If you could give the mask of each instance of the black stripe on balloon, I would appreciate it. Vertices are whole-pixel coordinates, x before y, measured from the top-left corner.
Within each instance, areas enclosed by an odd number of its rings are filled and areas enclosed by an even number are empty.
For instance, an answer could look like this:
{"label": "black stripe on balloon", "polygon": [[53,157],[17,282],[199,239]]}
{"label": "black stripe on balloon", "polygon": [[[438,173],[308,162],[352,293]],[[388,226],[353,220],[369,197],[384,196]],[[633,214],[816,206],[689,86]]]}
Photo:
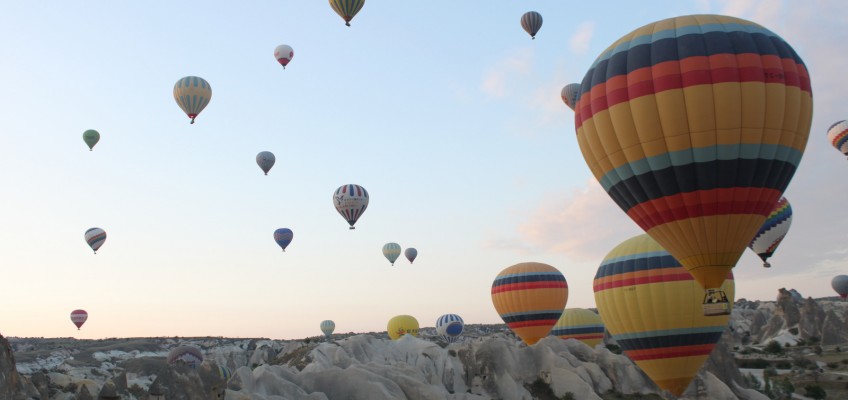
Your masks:
{"label": "black stripe on balloon", "polygon": [[728,188],[759,188],[774,189],[783,193],[797,168],[792,164],[784,161],[763,159],[733,159],[691,163],[647,172],[624,180],[612,186],[608,193],[623,211],[627,211],[639,204],[664,197],[701,190],[708,190]]}
{"label": "black stripe on balloon", "polygon": [[544,275],[524,275],[500,278],[496,278],[495,282],[493,283],[493,287],[510,284],[522,283],[531,282],[565,282],[564,276],[560,275],[555,275],[548,274]]}
{"label": "black stripe on balloon", "polygon": [[505,323],[510,324],[508,323],[522,322],[542,320],[552,320],[556,321],[560,318],[562,313],[536,313],[517,315],[512,316],[502,317]]}
{"label": "black stripe on balloon", "polygon": [[682,265],[672,256],[668,253],[667,255],[655,257],[643,257],[619,261],[603,265],[598,270],[596,274],[595,279],[622,274],[640,271],[678,268]]}
{"label": "black stripe on balloon", "polygon": [[633,350],[642,350],[671,347],[700,345],[717,343],[723,332],[718,332],[708,332],[685,334],[661,336],[647,338],[625,339],[617,339],[616,341],[621,348],[626,351]]}
{"label": "black stripe on balloon", "polygon": [[595,327],[569,328],[555,328],[552,332],[552,334],[556,334],[560,335],[567,334],[571,335],[574,334],[599,333],[604,331],[604,326],[597,326]]}

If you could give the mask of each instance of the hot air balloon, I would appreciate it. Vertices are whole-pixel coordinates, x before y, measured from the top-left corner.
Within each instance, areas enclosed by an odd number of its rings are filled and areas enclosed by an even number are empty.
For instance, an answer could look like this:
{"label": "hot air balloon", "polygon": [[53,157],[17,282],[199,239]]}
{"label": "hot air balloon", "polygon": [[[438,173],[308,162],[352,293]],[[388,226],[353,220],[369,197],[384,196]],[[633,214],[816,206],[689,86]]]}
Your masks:
{"label": "hot air balloon", "polygon": [[749,246],[761,259],[764,263],[763,266],[768,269],[771,265],[766,260],[773,255],[777,248],[788,232],[792,221],[792,209],[790,203],[782,196],[759,230]]}
{"label": "hot air balloon", "polygon": [[580,341],[593,348],[603,341],[604,333],[604,326],[601,317],[596,313],[586,309],[574,308],[564,310],[563,314],[552,329],[550,335],[557,336],[563,339],[575,339]]}
{"label": "hot air balloon", "polygon": [[280,228],[274,231],[274,239],[277,244],[281,247],[283,252],[285,252],[286,247],[290,244],[293,239],[293,231],[287,228]]}
{"label": "hot air balloon", "polygon": [[842,299],[848,298],[848,276],[844,275],[838,275],[833,278],[831,282],[832,288],[839,294]]}
{"label": "hot air balloon", "polygon": [[350,22],[355,15],[360,11],[364,4],[365,0],[329,0],[330,5],[337,14],[342,17],[345,21],[345,26],[350,26]]}
{"label": "hot air balloon", "polygon": [[[607,329],[627,356],[633,360],[658,386],[679,397],[688,386],[719,340],[730,318],[725,315],[712,317],[704,316],[701,309],[703,294],[697,283],[681,264],[648,235],[643,234],[624,241],[608,253],[602,262],[593,282],[596,303],[601,317]],[[733,275],[729,274],[721,289],[732,302],[734,295]]]}
{"label": "hot air balloon", "polygon": [[257,165],[261,168],[265,175],[268,175],[268,173],[275,163],[275,157],[273,153],[269,151],[263,151],[258,153],[256,157],[256,161]]}
{"label": "hot air balloon", "polygon": [[166,360],[169,365],[185,364],[195,370],[203,361],[203,355],[198,348],[191,346],[179,346],[172,349],[167,356]]}
{"label": "hot air balloon", "polygon": [[561,93],[561,97],[563,101],[570,109],[574,110],[577,100],[580,88],[580,83],[572,83],[563,87]]}
{"label": "hot air balloon", "polygon": [[535,39],[536,34],[542,26],[542,15],[535,11],[529,11],[522,15],[521,20],[521,25],[524,30],[531,36],[531,39]]}
{"label": "hot air balloon", "polygon": [[85,231],[84,237],[88,245],[91,247],[95,254],[98,249],[103,245],[106,239],[106,232],[100,228],[95,227],[89,229]]}
{"label": "hot air balloon", "polygon": [[87,146],[91,149],[89,150],[92,151],[94,146],[97,144],[100,139],[100,135],[98,131],[89,129],[91,130],[85,130],[82,137]]}
{"label": "hot air balloon", "polygon": [[568,288],[566,280],[562,273],[550,265],[534,262],[515,264],[505,269],[498,274],[493,283],[491,291],[492,301],[495,308],[508,327],[528,345],[534,344],[540,339],[546,336],[561,316],[567,302],[568,294]]}
{"label": "hot air balloon", "polygon": [[87,321],[88,315],[85,310],[78,309],[71,312],[70,316],[71,320],[76,327],[80,330],[81,326]]}
{"label": "hot air balloon", "polygon": [[223,379],[225,382],[229,382],[232,376],[232,371],[228,367],[220,365],[217,365],[217,369],[219,377]]}
{"label": "hot air balloon", "polygon": [[355,229],[354,225],[367,208],[369,201],[369,196],[367,191],[361,186],[353,184],[348,184],[340,187],[334,192],[333,198],[334,206],[339,213],[349,224],[351,230]]}
{"label": "hot air balloon", "polygon": [[391,340],[396,340],[406,334],[418,337],[419,325],[417,319],[409,315],[399,315],[390,319],[387,326],[387,332]]}
{"label": "hot air balloon", "polygon": [[[808,138],[812,112],[810,77],[803,62],[785,40],[754,22],[728,16],[696,15],[667,19],[644,26],[616,41],[598,57],[583,79],[575,113],[576,138],[590,170],[614,201],[645,231],[685,266],[712,299],[722,298],[719,287],[783,193],[800,162]],[[705,303],[705,312],[731,312],[729,303]]]}
{"label": "hot air balloon", "polygon": [[399,256],[401,252],[401,246],[396,243],[391,242],[385,244],[382,249],[383,254],[390,262],[392,266]]}
{"label": "hot air balloon", "polygon": [[335,328],[335,323],[331,320],[325,320],[320,323],[320,328],[321,330],[327,338],[331,337],[332,334]]}
{"label": "hot air balloon", "polygon": [[417,250],[414,248],[407,248],[404,252],[405,257],[411,262],[412,264],[417,256]]}
{"label": "hot air balloon", "polygon": [[278,45],[274,51],[274,55],[278,62],[282,65],[285,70],[285,66],[286,67],[293,57],[293,50],[290,46],[286,45]]}
{"label": "hot air balloon", "polygon": [[834,147],[848,157],[848,121],[843,120],[837,122],[830,126],[827,132],[827,138]]}
{"label": "hot air balloon", "polygon": [[177,103],[190,119],[193,125],[197,116],[208,104],[211,99],[212,92],[211,87],[207,81],[202,78],[194,76],[187,76],[177,81],[174,87],[174,97]]}
{"label": "hot air balloon", "polygon": [[455,314],[445,314],[437,319],[435,326],[437,334],[441,336],[449,343],[453,343],[458,341],[464,327],[464,322],[461,317]]}

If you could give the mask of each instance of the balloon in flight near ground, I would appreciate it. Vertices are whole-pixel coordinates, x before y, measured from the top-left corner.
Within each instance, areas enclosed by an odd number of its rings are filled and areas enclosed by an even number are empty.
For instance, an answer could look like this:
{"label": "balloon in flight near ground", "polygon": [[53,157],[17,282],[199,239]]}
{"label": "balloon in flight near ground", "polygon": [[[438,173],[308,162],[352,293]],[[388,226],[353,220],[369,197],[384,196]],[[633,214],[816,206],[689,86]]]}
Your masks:
{"label": "balloon in flight near ground", "polygon": [[350,27],[350,22],[355,15],[360,11],[364,4],[365,0],[329,0],[329,3],[335,12],[345,20],[345,25]]}
{"label": "balloon in flight near ground", "polygon": [[267,176],[268,173],[275,164],[275,157],[273,153],[269,151],[263,151],[258,153],[256,157],[256,163]]}
{"label": "balloon in flight near ground", "polygon": [[409,263],[413,263],[416,258],[418,253],[416,248],[407,248],[404,252],[405,257],[411,262]]}
{"label": "balloon in flight near ground", "polygon": [[768,268],[772,265],[766,260],[773,255],[777,248],[788,232],[791,225],[793,215],[791,205],[785,197],[782,196],[759,230],[749,246],[761,259],[764,267]]}
{"label": "balloon in flight near ground", "polygon": [[324,335],[329,338],[331,336],[335,329],[335,325],[334,321],[330,320],[325,320],[320,323],[320,328]]}
{"label": "balloon in flight near ground", "polygon": [[98,249],[105,243],[106,237],[106,232],[100,228],[94,227],[87,230],[84,235],[85,240],[90,247],[91,247],[95,254]]}
{"label": "balloon in flight near ground", "polygon": [[848,298],[848,276],[844,275],[838,275],[833,278],[831,282],[832,287],[839,295],[842,299]]}
{"label": "balloon in flight near ground", "polygon": [[[624,241],[609,252],[602,262],[594,279],[593,286],[597,308],[606,328],[627,356],[637,364],[657,385],[679,397],[688,386],[720,339],[729,319],[729,315],[703,316],[702,305],[704,294],[698,284],[679,262],[648,235],[643,234]],[[734,297],[733,275],[729,273],[721,288],[731,303]]]}
{"label": "balloon in flight near ground", "polygon": [[85,323],[88,317],[88,313],[84,310],[79,309],[71,312],[70,318],[74,325],[80,330],[81,326]]}
{"label": "balloon in flight near ground", "polygon": [[528,345],[534,344],[543,337],[547,336],[562,314],[568,299],[568,286],[565,278],[561,272],[550,265],[534,262],[527,262],[510,266],[499,273],[492,284],[491,293],[493,305],[500,316],[511,330]]}
{"label": "balloon in flight near ground", "polygon": [[191,346],[178,346],[170,351],[166,359],[167,363],[172,366],[181,363],[195,369],[203,363],[204,356],[198,348]]}
{"label": "balloon in flight near ground", "polygon": [[848,156],[848,121],[843,120],[835,123],[828,128],[827,135],[828,141],[838,150],[845,155]]}
{"label": "balloon in flight near ground", "polygon": [[572,83],[564,86],[561,92],[561,97],[563,101],[570,109],[574,110],[579,92],[580,88],[580,83]]}
{"label": "balloon in flight near ground", "polygon": [[277,244],[281,247],[284,253],[288,245],[292,242],[293,238],[293,230],[286,228],[280,228],[274,231],[274,239]]}
{"label": "balloon in flight near ground", "polygon": [[191,124],[195,123],[195,119],[202,110],[207,106],[211,99],[212,94],[211,87],[207,81],[202,78],[194,76],[188,76],[176,81],[173,92],[175,100],[179,106],[187,115],[191,120]]}
{"label": "balloon in flight near ground", "polygon": [[369,194],[363,187],[353,184],[348,184],[340,187],[334,192],[333,199],[334,206],[339,213],[350,225],[349,229],[355,229],[354,225],[365,211],[369,203]]}
{"label": "balloon in flight near ground", "polygon": [[542,25],[542,15],[535,11],[529,11],[522,15],[521,20],[521,25],[524,30],[531,36],[531,39],[535,39],[535,36],[541,27]]}
{"label": "balloon in flight near ground", "polygon": [[396,340],[406,334],[409,334],[417,337],[419,330],[419,323],[415,317],[408,315],[398,315],[389,320],[387,327],[387,331],[388,335],[392,340]]}
{"label": "balloon in flight near ground", "polygon": [[391,242],[385,244],[382,249],[383,254],[390,262],[392,266],[399,256],[401,252],[401,246],[396,243]]}
{"label": "balloon in flight near ground", "polygon": [[567,308],[552,329],[550,335],[557,336],[563,339],[575,339],[580,341],[593,348],[603,341],[605,329],[601,317],[596,313],[586,309],[576,308]]}
{"label": "balloon in flight near ground", "polygon": [[293,57],[293,50],[290,46],[286,45],[278,45],[274,51],[274,55],[278,62],[282,65],[285,70],[285,66],[286,67]]}
{"label": "balloon in flight near ground", "polygon": [[[580,149],[595,178],[623,211],[685,266],[712,299],[723,297],[719,288],[788,185],[799,164],[809,135],[813,106],[810,77],[804,63],[787,42],[764,27],[739,18],[716,15],[700,15],[671,18],[646,25],[617,40],[598,57],[584,77],[575,109],[575,126]],[[705,313],[730,313],[729,303],[704,303]]]}
{"label": "balloon in flight near ground", "polygon": [[464,328],[464,322],[461,317],[455,314],[445,314],[437,319],[435,326],[437,334],[441,336],[449,343],[453,343],[459,340],[461,334]]}
{"label": "balloon in flight near ground", "polygon": [[92,152],[94,146],[98,143],[100,139],[100,135],[98,131],[91,129],[84,131],[83,135],[83,139],[86,144]]}

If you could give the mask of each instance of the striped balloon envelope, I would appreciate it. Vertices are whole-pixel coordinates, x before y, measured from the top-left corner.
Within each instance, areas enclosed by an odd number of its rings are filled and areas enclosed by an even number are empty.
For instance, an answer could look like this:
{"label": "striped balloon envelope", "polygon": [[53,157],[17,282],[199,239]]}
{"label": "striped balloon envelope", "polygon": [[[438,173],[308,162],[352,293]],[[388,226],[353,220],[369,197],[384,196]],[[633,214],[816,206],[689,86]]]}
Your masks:
{"label": "striped balloon envelope", "polygon": [[436,322],[435,327],[437,334],[441,336],[449,343],[453,343],[459,340],[461,334],[464,328],[464,322],[462,318],[455,314],[446,314],[439,317]]}
{"label": "striped balloon envelope", "polygon": [[522,28],[531,36],[531,39],[535,39],[535,36],[541,28],[543,20],[541,14],[535,11],[529,11],[522,15],[520,20]]}
{"label": "striped balloon envelope", "polygon": [[369,194],[363,187],[353,184],[348,184],[339,187],[334,193],[333,198],[334,206],[339,213],[349,224],[351,229],[355,229],[354,225],[365,211],[369,203]]}
{"label": "striped balloon envelope", "polygon": [[563,314],[552,329],[550,335],[557,336],[563,339],[575,339],[580,341],[593,348],[603,341],[605,329],[601,317],[596,313],[586,309],[574,308],[564,310]]}
{"label": "striped balloon envelope", "polygon": [[843,120],[837,122],[830,126],[827,132],[827,137],[832,146],[848,157],[848,121]]}
{"label": "striped balloon envelope", "polygon": [[[594,279],[593,285],[597,307],[606,328],[622,349],[657,385],[679,397],[688,386],[719,340],[729,320],[729,315],[705,317],[701,310],[703,294],[697,283],[681,264],[648,235],[643,234],[626,240],[610,251],[602,262]],[[734,294],[733,276],[728,274],[722,288],[732,302]]]}
{"label": "striped balloon envelope", "polygon": [[561,92],[561,97],[563,101],[570,109],[574,110],[577,100],[580,88],[580,83],[572,83],[564,86]]}
{"label": "striped balloon envelope", "polygon": [[87,321],[88,315],[87,311],[80,309],[78,309],[71,312],[70,317],[73,324],[80,330],[81,326]]}
{"label": "striped balloon envelope", "polygon": [[510,329],[528,345],[534,344],[539,340],[547,336],[562,314],[568,299],[568,288],[566,280],[562,273],[550,265],[534,262],[527,262],[510,266],[499,273],[492,284],[491,295],[493,304],[498,313]]}
{"label": "striped balloon envelope", "polygon": [[166,360],[169,365],[185,364],[194,370],[202,364],[204,357],[200,349],[193,346],[189,346],[179,346],[172,349],[167,355]]}
{"label": "striped balloon envelope", "polygon": [[105,243],[106,237],[106,232],[100,228],[95,227],[87,230],[84,234],[85,240],[94,252],[96,255],[96,251]]}
{"label": "striped balloon envelope", "polygon": [[179,106],[187,115],[191,120],[192,125],[198,115],[208,104],[211,99],[212,94],[211,87],[207,81],[202,78],[194,76],[188,76],[176,81],[173,92],[175,100]]}
{"label": "striped balloon envelope", "polygon": [[[716,15],[689,15],[655,22],[634,30],[611,45],[596,59],[582,81],[575,113],[577,139],[583,155],[594,176],[623,211],[685,266],[712,298],[722,298],[719,288],[786,188],[798,166],[807,143],[813,108],[810,77],[804,63],[788,43],[761,25],[738,18]],[[729,312],[730,304],[718,302],[717,307],[704,306],[704,311]]]}
{"label": "striped balloon envelope", "polygon": [[764,263],[763,266],[767,268],[771,266],[767,261],[774,253],[788,232],[792,221],[792,209],[790,204],[784,196],[780,199],[749,245],[749,246],[761,259]]}
{"label": "striped balloon envelope", "polygon": [[391,242],[385,244],[382,248],[382,253],[386,259],[390,261],[391,265],[395,264],[394,263],[399,257],[401,253],[401,246],[396,243]]}
{"label": "striped balloon envelope", "polygon": [[345,20],[345,25],[350,27],[350,22],[355,15],[360,11],[364,4],[365,0],[329,0],[329,3],[335,12]]}
{"label": "striped balloon envelope", "polygon": [[232,372],[228,367],[220,365],[217,365],[217,369],[219,377],[223,379],[226,383],[230,380],[232,376]]}
{"label": "striped balloon envelope", "polygon": [[322,332],[325,336],[329,338],[331,336],[335,329],[335,325],[334,321],[330,320],[325,320],[320,323],[320,328]]}

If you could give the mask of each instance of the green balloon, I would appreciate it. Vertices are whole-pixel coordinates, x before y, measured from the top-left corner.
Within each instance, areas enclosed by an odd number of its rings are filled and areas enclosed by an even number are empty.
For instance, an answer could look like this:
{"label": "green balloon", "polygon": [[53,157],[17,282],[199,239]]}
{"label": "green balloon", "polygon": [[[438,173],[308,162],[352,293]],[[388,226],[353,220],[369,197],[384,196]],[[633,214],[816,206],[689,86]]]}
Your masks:
{"label": "green balloon", "polygon": [[93,148],[100,139],[100,133],[95,130],[86,130],[83,134],[83,139],[90,149],[90,152]]}

